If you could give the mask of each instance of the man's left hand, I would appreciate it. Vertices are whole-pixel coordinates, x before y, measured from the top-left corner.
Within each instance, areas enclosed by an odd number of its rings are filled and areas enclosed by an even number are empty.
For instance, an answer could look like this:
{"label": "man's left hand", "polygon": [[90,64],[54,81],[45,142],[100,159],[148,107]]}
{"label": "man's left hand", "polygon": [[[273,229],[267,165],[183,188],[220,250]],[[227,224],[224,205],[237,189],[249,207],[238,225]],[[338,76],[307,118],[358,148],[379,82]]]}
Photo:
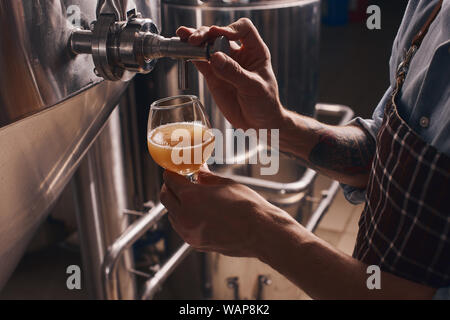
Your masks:
{"label": "man's left hand", "polygon": [[232,256],[260,257],[267,246],[263,245],[267,241],[271,241],[270,236],[276,227],[297,222],[289,214],[272,205],[257,193],[249,188],[233,181],[213,174],[203,169],[198,173],[198,183],[192,183],[184,177],[165,170],[164,177],[165,183],[162,188],[160,197],[161,201],[169,211],[169,219],[176,232],[188,243],[195,248],[202,251],[213,251]]}

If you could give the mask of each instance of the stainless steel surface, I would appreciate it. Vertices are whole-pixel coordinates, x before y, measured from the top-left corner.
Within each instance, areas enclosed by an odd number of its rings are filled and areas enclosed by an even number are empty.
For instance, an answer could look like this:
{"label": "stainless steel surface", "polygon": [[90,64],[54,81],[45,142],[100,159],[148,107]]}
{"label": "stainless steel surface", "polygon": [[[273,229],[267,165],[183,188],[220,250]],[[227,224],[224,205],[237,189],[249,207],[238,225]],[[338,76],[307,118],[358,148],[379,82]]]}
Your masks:
{"label": "stainless steel surface", "polygon": [[[246,6],[251,5],[267,5],[276,4],[280,2],[280,0],[165,0],[166,2],[175,4],[186,5],[200,5],[216,7]],[[284,0],[283,3],[284,4],[291,2],[298,2],[298,0]]]}
{"label": "stainless steel surface", "polygon": [[81,54],[83,53],[92,54],[92,32],[89,30],[84,30],[80,29],[72,33],[69,40],[70,46],[71,51],[75,54]]}
{"label": "stainless steel surface", "polygon": [[118,264],[123,253],[125,251],[131,247],[139,238],[143,236],[145,232],[159,221],[167,211],[163,205],[159,203],[147,213],[130,225],[125,232],[122,233],[114,242],[110,244],[104,257],[103,265],[101,269],[102,271],[103,283],[105,295],[108,299],[119,299],[118,295],[119,289],[117,285],[117,272]]}
{"label": "stainless steel surface", "polygon": [[160,31],[161,25],[161,0],[134,0],[137,10],[142,16],[143,17],[147,18],[151,18],[158,28]]}
{"label": "stainless steel surface", "polygon": [[[79,233],[83,260],[84,275],[86,276],[91,298],[100,299],[107,299],[111,298],[108,292],[104,292],[102,266],[107,249],[128,227],[128,216],[124,211],[129,207],[128,194],[125,178],[121,127],[118,108],[116,108],[75,174],[74,182],[76,194],[78,229]],[[136,294],[135,282],[132,274],[128,270],[134,267],[131,250],[123,250],[120,259],[116,260],[114,280],[118,299],[136,299]]]}
{"label": "stainless steel surface", "polygon": [[82,13],[80,20],[81,25],[86,25],[95,18],[96,1],[75,0],[71,1],[54,0],[44,1],[34,0],[0,1],[0,107],[0,128],[25,117],[36,113],[56,104],[69,97],[101,81],[92,71],[94,66],[90,58],[86,56],[73,56],[67,49],[67,42],[72,30],[76,27],[71,24],[71,18],[67,13],[68,8],[73,5],[78,7]]}
{"label": "stainless steel surface", "polygon": [[222,176],[235,180],[235,181],[253,188],[258,189],[281,193],[298,193],[303,191],[310,187],[317,175],[315,171],[311,169],[307,169],[305,173],[298,181],[287,183],[276,182],[259,178],[250,177],[241,175],[231,174],[222,174]]}
{"label": "stainless steel surface", "polygon": [[132,73],[147,73],[152,70],[156,59],[166,57],[175,59],[194,60],[208,60],[213,53],[220,51],[229,53],[230,47],[229,42],[223,37],[218,38],[211,44],[207,44],[201,47],[191,45],[177,37],[167,38],[160,36],[156,26],[151,19],[141,19],[139,13],[130,13],[126,21],[117,21],[114,15],[108,14],[100,14],[93,27],[93,31],[80,29],[73,31],[68,43],[69,50],[75,54],[92,54],[97,74],[105,79],[114,81],[121,80],[128,80]]}
{"label": "stainless steel surface", "polygon": [[49,110],[32,116],[0,129],[0,193],[1,197],[0,206],[0,289],[2,288],[22,255],[31,237],[74,172],[79,162],[105,122],[122,92],[124,88],[123,83],[112,83],[102,82],[91,89],[62,102]]}
{"label": "stainless steel surface", "polygon": [[325,193],[325,197],[322,199],[317,208],[311,216],[305,226],[306,229],[311,232],[314,232],[323,217],[328,210],[336,196],[338,191],[340,187],[339,182],[333,181],[328,189]]}
{"label": "stainless steel surface", "polygon": [[236,300],[240,300],[239,282],[239,278],[237,277],[230,277],[226,279],[226,283],[227,287],[233,291],[233,299]]}
{"label": "stainless steel surface", "polygon": [[152,299],[161,287],[164,282],[167,278],[186,257],[191,253],[193,249],[185,242],[168,260],[154,276],[146,282],[143,293],[141,299],[146,300]]}
{"label": "stainless steel surface", "polygon": [[126,20],[127,16],[126,14],[128,9],[129,9],[128,4],[129,0],[98,0],[96,12],[98,17],[101,14],[110,14],[115,16],[116,20],[120,21],[122,20]]}
{"label": "stainless steel surface", "polygon": [[272,283],[269,276],[265,275],[259,275],[258,278],[258,287],[256,296],[256,300],[263,300],[264,289],[266,286],[270,286]]}
{"label": "stainless steel surface", "polygon": [[188,67],[189,69],[188,61],[184,59],[179,59],[178,62],[178,86],[180,90],[184,90],[188,89],[188,80],[189,82],[188,73]]}
{"label": "stainless steel surface", "polygon": [[213,53],[221,51],[228,54],[230,49],[230,45],[228,41],[225,37],[220,37],[214,40],[213,44],[206,44],[203,46],[194,46],[186,42],[181,41],[179,37],[166,38],[153,33],[147,33],[142,35],[143,37],[143,47],[138,50],[138,52],[142,50],[146,59],[151,59],[168,57],[175,59],[200,60],[207,61]]}
{"label": "stainless steel surface", "polygon": [[[258,29],[271,52],[274,71],[278,79],[281,101],[287,107],[300,113],[312,116],[316,104],[320,26],[320,0],[274,1],[180,1],[174,1],[162,0],[162,36],[173,36],[177,28],[182,25],[195,28],[205,25],[227,25],[243,17],[249,17]],[[187,93],[198,95],[210,113],[213,127],[224,130],[229,127],[214,102],[202,77],[192,67],[189,77],[190,88]],[[154,74],[157,78],[159,91],[157,98],[182,94],[173,84],[176,84],[176,64],[170,61],[163,61],[158,64]]]}
{"label": "stainless steel surface", "polygon": [[[105,82],[94,74],[94,63],[88,55],[74,55],[67,46],[71,32],[77,28],[87,29],[96,18],[97,1],[77,0],[1,0],[0,5],[0,206],[0,291],[23,253],[31,237],[74,172],[80,161],[104,124],[126,87],[126,83]],[[139,7],[150,11],[143,1],[139,1]],[[155,6],[159,8],[159,0],[154,0]],[[118,4],[126,1],[111,1]]]}

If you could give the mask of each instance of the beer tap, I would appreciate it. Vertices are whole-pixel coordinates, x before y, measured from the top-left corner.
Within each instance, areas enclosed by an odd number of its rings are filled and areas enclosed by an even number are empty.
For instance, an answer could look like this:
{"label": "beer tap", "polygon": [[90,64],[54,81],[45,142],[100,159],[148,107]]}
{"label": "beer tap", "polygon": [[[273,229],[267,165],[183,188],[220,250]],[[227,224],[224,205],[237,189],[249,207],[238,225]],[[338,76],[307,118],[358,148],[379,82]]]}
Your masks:
{"label": "beer tap", "polygon": [[[118,7],[111,4],[115,1],[100,1],[101,7],[96,21],[92,23],[90,30],[75,29],[70,37],[68,46],[73,54],[92,54],[95,67],[94,71],[96,75],[107,80],[116,81],[120,80],[127,81],[136,73],[147,73],[152,70],[157,60],[161,58],[171,58],[179,60],[178,66],[179,70],[178,77],[180,89],[187,89],[187,60],[208,61],[213,53],[221,51],[228,54],[230,49],[229,41],[224,37],[220,37],[202,46],[194,46],[186,42],[181,41],[178,37],[167,38],[160,35],[156,26],[151,19],[145,19],[133,9],[126,13],[126,21],[119,20],[120,14],[113,14],[111,9]],[[104,13],[100,10],[104,8]]]}

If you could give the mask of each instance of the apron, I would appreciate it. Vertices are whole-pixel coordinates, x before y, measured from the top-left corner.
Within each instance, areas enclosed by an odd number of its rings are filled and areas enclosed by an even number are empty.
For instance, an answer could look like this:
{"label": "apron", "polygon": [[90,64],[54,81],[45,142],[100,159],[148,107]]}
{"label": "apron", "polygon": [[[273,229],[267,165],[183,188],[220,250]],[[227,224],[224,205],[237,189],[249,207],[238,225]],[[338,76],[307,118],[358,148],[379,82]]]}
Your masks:
{"label": "apron", "polygon": [[397,72],[396,87],[389,102],[385,108],[383,122],[376,139],[376,154],[373,161],[367,189],[366,204],[359,222],[359,231],[353,257],[369,265],[378,265],[382,270],[415,282],[437,288],[450,286],[450,157],[440,152],[434,147],[425,142],[398,114],[396,102],[406,77],[411,60],[440,10],[442,4],[441,0],[424,26],[414,39],[411,46]]}

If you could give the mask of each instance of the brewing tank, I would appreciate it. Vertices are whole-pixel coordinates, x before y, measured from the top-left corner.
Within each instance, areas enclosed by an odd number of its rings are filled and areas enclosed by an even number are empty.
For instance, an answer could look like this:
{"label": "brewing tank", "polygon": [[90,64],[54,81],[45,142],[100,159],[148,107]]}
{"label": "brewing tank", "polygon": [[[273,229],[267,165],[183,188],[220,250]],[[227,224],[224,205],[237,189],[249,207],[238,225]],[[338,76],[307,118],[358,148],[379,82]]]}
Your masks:
{"label": "brewing tank", "polygon": [[[203,25],[218,25],[225,26],[243,17],[251,18],[271,52],[273,68],[278,81],[281,101],[286,107],[306,115],[313,115],[316,102],[317,90],[318,63],[320,24],[320,0],[264,0],[215,0],[211,1],[189,0],[162,0],[162,34],[168,36],[174,35],[178,26],[185,26],[197,28]],[[224,129],[224,120],[214,103],[205,83],[192,66],[189,75],[189,93],[198,94],[209,110],[214,127]],[[162,96],[168,96],[180,93],[176,80],[176,64],[171,61],[164,61],[157,66],[158,80],[156,85],[158,89],[156,93]]]}
{"label": "brewing tank", "polygon": [[0,0],[0,291],[19,261],[29,241],[72,176],[90,146],[102,130],[127,86],[127,82],[120,81],[116,82],[105,81],[96,75],[94,62],[89,55],[74,55],[68,48],[68,41],[73,29],[89,29],[91,23],[97,19],[98,10],[112,5],[123,13],[136,5],[146,14],[158,11],[154,18],[159,18],[159,1],[143,1],[111,0],[107,1],[75,0]]}

